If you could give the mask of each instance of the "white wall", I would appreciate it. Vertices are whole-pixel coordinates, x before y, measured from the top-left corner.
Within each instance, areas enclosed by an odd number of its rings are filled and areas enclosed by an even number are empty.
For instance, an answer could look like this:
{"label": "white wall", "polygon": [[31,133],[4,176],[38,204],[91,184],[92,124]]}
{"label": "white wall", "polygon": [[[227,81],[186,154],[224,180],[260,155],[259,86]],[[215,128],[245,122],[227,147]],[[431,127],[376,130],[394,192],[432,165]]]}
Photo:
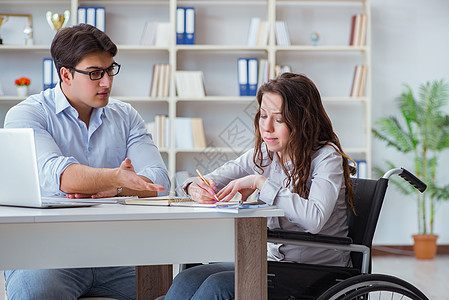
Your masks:
{"label": "white wall", "polygon": [[[446,32],[449,27],[449,1],[443,0],[420,1],[416,0],[372,0],[372,104],[372,116],[373,122],[381,117],[399,113],[395,101],[403,90],[403,84],[407,82],[416,92],[419,85],[424,82],[442,79],[449,81],[449,39]],[[414,197],[408,198],[399,193],[394,186],[390,185],[385,201],[374,242],[376,244],[412,244],[411,234],[417,233],[416,213],[416,203]],[[373,140],[373,164],[380,167],[385,157],[397,162],[398,166],[414,169],[409,158],[404,158],[392,149],[386,148],[384,143],[378,140]],[[445,202],[440,208],[435,222],[435,232],[440,235],[438,244],[449,244],[449,218],[445,217],[449,214],[449,202]],[[449,152],[445,152],[440,162],[438,176],[444,184],[449,184]]]}

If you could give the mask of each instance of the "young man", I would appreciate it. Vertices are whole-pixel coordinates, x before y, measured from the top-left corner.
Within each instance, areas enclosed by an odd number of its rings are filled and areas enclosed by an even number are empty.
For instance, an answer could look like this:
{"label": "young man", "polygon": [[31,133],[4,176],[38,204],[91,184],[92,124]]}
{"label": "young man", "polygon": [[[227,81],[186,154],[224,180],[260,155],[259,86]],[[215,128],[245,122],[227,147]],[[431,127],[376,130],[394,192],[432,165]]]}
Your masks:
{"label": "young man", "polygon": [[[128,104],[109,98],[112,86],[113,78],[120,71],[120,65],[113,60],[118,50],[116,46],[105,33],[90,25],[82,24],[62,29],[56,34],[51,46],[51,54],[58,71],[60,82],[57,86],[30,97],[10,110],[5,118],[5,127],[26,127],[34,129],[41,189],[44,196],[65,195],[70,198],[92,197],[97,198],[119,195],[135,195],[145,197],[168,194],[170,183],[168,173],[160,154],[137,111]],[[136,298],[135,287],[135,267],[115,267],[113,268],[89,268],[46,270],[15,270],[5,271],[6,292],[9,300],[20,299],[77,299],[82,296],[99,297],[112,297],[116,299],[132,299]]]}

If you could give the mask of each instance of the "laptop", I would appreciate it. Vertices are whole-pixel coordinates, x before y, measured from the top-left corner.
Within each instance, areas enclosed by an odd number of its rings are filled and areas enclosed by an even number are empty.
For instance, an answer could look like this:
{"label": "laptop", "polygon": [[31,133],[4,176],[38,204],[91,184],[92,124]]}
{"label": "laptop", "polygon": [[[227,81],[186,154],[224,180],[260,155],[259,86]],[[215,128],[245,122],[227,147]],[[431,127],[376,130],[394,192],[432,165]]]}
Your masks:
{"label": "laptop", "polygon": [[117,203],[116,197],[111,198],[93,199],[69,199],[65,197],[41,197],[35,148],[34,133],[33,129],[29,128],[16,128],[12,129],[6,128],[0,128],[0,205],[17,206],[41,208],[70,207],[90,206],[102,203]]}

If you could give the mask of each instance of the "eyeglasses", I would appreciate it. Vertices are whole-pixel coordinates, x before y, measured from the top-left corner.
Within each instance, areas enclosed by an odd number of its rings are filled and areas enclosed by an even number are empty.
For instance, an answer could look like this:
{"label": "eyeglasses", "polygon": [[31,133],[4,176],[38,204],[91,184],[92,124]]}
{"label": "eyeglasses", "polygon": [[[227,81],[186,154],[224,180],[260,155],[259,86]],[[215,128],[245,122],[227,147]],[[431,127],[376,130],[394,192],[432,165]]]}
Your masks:
{"label": "eyeglasses", "polygon": [[109,74],[107,75],[111,77],[112,77],[118,74],[120,70],[121,65],[117,64],[119,63],[114,62],[111,66],[105,69],[100,69],[92,71],[87,71],[79,70],[75,68],[71,67],[67,67],[72,70],[89,76],[91,80],[99,80],[103,78],[105,73]]}

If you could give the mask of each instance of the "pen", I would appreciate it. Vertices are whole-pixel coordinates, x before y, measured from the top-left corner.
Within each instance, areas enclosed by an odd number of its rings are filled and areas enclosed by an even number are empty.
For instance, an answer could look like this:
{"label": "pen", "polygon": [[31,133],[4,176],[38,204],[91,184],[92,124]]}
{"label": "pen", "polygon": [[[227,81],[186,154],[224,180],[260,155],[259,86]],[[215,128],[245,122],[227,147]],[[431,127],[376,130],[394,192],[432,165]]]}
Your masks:
{"label": "pen", "polygon": [[[212,187],[209,183],[203,176],[197,168],[196,171],[204,183],[206,183],[209,187],[213,188]],[[218,202],[220,201],[215,193],[215,191],[213,197],[214,195],[214,197],[217,201]]]}

